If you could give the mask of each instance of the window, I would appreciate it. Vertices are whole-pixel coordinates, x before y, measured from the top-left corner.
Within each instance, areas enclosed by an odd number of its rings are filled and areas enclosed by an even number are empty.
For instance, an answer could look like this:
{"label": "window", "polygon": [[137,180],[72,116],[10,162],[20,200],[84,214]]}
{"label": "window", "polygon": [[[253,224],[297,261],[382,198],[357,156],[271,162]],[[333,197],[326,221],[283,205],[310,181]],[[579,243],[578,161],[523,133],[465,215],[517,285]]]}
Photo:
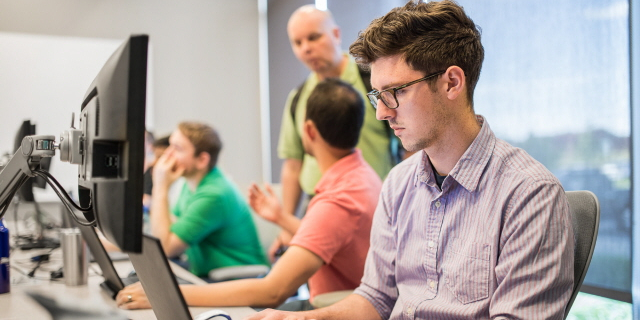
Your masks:
{"label": "window", "polygon": [[459,0],[460,4],[481,28],[486,53],[484,66],[475,94],[475,111],[485,116],[498,137],[524,149],[548,168],[560,179],[566,190],[591,189],[598,197],[601,204],[601,220],[598,240],[591,265],[582,290],[624,301],[631,302],[631,184],[629,36],[629,3],[625,0],[512,1],[500,0],[483,1]]}

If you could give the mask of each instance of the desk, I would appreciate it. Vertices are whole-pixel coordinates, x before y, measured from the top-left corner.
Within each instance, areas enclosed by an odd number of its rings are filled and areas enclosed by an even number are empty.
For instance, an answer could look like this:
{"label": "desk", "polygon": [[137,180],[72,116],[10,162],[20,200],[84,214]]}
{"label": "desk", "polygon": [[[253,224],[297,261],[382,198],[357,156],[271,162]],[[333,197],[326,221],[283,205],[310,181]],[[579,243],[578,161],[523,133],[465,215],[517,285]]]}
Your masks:
{"label": "desk", "polygon": [[[31,290],[55,297],[60,297],[67,302],[71,300],[76,301],[80,305],[89,305],[104,306],[116,308],[115,302],[98,286],[104,279],[96,273],[100,268],[94,263],[89,270],[88,284],[81,286],[66,286],[63,281],[53,281],[43,280],[49,277],[47,270],[56,269],[61,266],[61,249],[56,249],[51,255],[50,261],[46,266],[46,270],[39,271],[35,275],[40,280],[28,278],[12,268],[11,273],[12,281],[11,292],[6,294],[0,294],[0,319],[21,319],[48,320],[52,319],[46,310],[24,293]],[[24,267],[24,262],[36,254],[48,252],[48,250],[37,250],[25,251],[13,250],[10,263],[16,264],[27,273],[30,269]],[[234,320],[239,320],[256,312],[252,309],[247,307],[226,307],[224,308],[214,308],[224,310],[230,314]],[[145,310],[131,310],[123,311],[130,319],[137,320],[157,319],[151,309]],[[203,280],[174,264],[171,269],[180,277],[195,283],[205,283]],[[121,276],[128,274],[132,269],[131,263],[127,261],[115,261],[114,265]],[[213,308],[190,307],[192,317]]]}

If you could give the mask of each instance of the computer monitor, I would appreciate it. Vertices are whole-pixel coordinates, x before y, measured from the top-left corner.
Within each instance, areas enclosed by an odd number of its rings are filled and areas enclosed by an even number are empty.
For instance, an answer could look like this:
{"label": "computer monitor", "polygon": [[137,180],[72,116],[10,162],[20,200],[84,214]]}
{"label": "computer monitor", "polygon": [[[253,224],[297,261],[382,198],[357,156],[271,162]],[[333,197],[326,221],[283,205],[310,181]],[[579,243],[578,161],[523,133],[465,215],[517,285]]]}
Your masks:
{"label": "computer monitor", "polygon": [[145,152],[144,147],[148,35],[136,35],[129,38],[110,57],[89,87],[81,105],[80,120],[80,128],[82,135],[80,146],[82,157],[78,173],[78,194],[80,205],[84,207],[92,206],[93,210],[84,214],[88,221],[95,219],[98,227],[107,239],[126,252],[141,252],[142,248],[143,204],[143,168]]}
{"label": "computer monitor", "polygon": [[[17,195],[22,202],[34,202],[35,200],[33,193],[33,187],[44,188],[46,187],[46,181],[41,177],[32,177],[26,181],[18,191]],[[27,136],[36,134],[36,124],[31,124],[31,120],[24,120],[18,129],[15,137],[13,153],[15,153],[21,145],[23,138]],[[40,162],[40,167],[42,170],[49,171],[51,162],[51,157],[47,158],[43,158]]]}

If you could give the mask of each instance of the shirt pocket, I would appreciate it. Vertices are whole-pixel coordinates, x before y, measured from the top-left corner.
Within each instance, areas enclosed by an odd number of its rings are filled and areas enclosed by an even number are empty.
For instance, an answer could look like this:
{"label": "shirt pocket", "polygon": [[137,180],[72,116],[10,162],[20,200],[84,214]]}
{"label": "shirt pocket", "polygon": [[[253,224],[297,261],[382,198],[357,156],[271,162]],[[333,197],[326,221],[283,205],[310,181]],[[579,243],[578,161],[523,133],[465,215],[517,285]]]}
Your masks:
{"label": "shirt pocket", "polygon": [[466,241],[459,239],[455,239],[450,247],[448,247],[444,254],[443,269],[444,280],[447,287],[462,304],[467,304],[488,298],[489,292],[491,245]]}

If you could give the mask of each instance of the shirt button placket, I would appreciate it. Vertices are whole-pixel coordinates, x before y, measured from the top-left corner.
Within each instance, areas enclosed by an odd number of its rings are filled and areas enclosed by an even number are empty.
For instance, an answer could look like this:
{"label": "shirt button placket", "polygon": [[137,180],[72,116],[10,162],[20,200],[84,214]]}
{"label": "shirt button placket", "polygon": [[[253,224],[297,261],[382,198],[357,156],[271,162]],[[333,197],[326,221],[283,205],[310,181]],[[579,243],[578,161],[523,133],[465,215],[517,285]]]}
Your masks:
{"label": "shirt button placket", "polygon": [[405,311],[406,316],[410,318],[413,318],[413,315],[414,309],[410,306],[406,308]]}

